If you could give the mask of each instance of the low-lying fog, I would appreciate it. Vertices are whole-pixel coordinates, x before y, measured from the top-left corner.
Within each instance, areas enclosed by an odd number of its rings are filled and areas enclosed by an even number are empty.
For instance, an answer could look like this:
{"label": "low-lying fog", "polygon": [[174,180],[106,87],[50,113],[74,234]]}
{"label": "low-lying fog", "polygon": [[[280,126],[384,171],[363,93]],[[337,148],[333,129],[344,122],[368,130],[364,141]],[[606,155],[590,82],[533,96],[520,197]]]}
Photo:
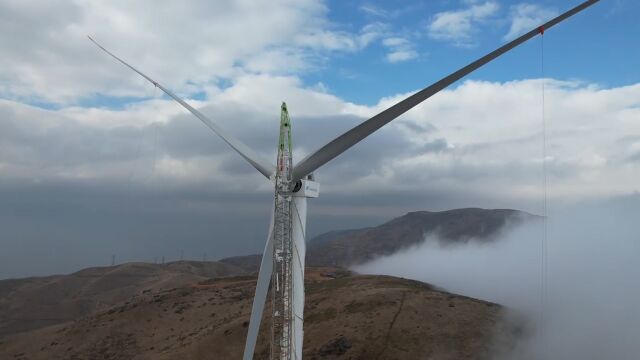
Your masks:
{"label": "low-lying fog", "polygon": [[[353,268],[358,272],[399,276],[431,283],[452,292],[499,303],[519,313],[524,313],[532,326],[528,336],[509,355],[496,357],[512,359],[635,359],[640,357],[640,219],[640,195],[605,201],[584,203],[550,211],[548,219],[548,234],[544,259],[547,263],[546,287],[541,286],[543,275],[543,221],[533,222],[508,229],[492,243],[484,244],[474,241],[459,246],[441,246],[437,238],[427,233],[424,245]],[[543,305],[543,288],[547,295]]]}

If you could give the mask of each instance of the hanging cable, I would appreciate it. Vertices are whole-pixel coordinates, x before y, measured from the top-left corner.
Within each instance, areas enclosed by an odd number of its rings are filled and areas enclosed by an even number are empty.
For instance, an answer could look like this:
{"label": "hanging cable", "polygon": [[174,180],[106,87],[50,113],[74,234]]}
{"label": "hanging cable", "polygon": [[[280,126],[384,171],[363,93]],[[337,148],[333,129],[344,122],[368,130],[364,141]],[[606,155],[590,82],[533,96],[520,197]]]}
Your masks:
{"label": "hanging cable", "polygon": [[[544,42],[544,27],[539,28],[541,39],[540,43],[541,48],[540,52],[541,56],[541,113],[542,135],[542,165],[543,177],[542,181],[543,195],[542,214],[543,212],[543,232],[541,248],[541,272],[540,285],[541,289],[540,294],[540,326],[543,332],[546,324],[546,310],[548,298],[548,200],[547,152],[547,135],[545,89],[546,85]],[[548,338],[546,333],[542,334],[543,340],[543,357],[548,359]]]}

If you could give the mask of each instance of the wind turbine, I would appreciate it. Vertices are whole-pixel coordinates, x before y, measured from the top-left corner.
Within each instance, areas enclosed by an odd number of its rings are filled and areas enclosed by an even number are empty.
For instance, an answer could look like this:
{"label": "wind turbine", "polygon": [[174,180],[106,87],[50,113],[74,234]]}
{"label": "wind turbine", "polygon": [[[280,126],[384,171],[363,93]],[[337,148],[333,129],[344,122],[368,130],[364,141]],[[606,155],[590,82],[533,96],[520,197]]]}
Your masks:
{"label": "wind turbine", "polygon": [[274,183],[274,204],[266,243],[261,262],[244,353],[244,360],[252,359],[268,290],[271,283],[272,304],[271,359],[302,359],[304,294],[305,234],[307,208],[307,198],[316,198],[319,194],[319,184],[314,181],[313,172],[388,123],[458,80],[523,43],[598,2],[600,0],[589,0],[534,29],[412,95],[365,121],[334,139],[293,166],[291,142],[291,124],[285,102],[281,107],[280,135],[278,143],[277,166],[256,153],[241,141],[228,134],[217,124],[157,82],[113,54],[89,37],[102,50],[149,81],[188,110],[219,136],[264,176]]}

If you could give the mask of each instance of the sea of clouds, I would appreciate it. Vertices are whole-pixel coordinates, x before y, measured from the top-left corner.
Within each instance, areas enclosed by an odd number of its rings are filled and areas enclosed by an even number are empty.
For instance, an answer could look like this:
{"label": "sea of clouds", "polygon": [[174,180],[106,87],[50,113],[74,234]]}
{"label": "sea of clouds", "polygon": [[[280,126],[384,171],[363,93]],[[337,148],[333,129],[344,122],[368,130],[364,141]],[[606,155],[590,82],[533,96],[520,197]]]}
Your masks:
{"label": "sea of clouds", "polygon": [[356,267],[358,272],[392,275],[415,279],[433,284],[449,291],[502,304],[515,314],[523,315],[530,325],[524,336],[515,347],[495,355],[501,359],[634,359],[640,354],[637,329],[640,322],[640,290],[638,278],[640,274],[640,195],[586,202],[550,209],[547,224],[547,237],[544,241],[544,221],[534,221],[507,229],[496,241],[488,243],[474,241],[458,246],[442,246],[435,236],[427,234],[425,242],[418,247]]}

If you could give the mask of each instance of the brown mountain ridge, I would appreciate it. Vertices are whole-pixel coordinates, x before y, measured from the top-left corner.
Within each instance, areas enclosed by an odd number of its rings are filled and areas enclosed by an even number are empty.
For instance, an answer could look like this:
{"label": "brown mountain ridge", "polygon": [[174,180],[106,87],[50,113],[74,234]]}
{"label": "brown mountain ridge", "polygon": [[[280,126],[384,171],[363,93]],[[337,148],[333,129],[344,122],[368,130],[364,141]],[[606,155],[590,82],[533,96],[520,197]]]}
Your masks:
{"label": "brown mountain ridge", "polygon": [[[384,276],[356,275],[343,270],[321,268],[309,270],[305,281],[306,289],[304,359],[489,359],[498,346],[512,346],[520,329],[505,320],[504,310],[498,305],[444,292],[420,282]],[[255,275],[214,279],[182,287],[139,294],[111,308],[77,320],[3,338],[0,343],[0,359],[237,359],[241,358],[256,280]],[[268,359],[268,322],[263,324],[256,351],[256,359]]]}
{"label": "brown mountain ridge", "polygon": [[[438,212],[426,211],[411,212],[374,227],[333,231],[319,235],[310,240],[307,246],[306,263],[310,266],[332,266],[347,267],[359,264],[418,245],[425,241],[428,235],[433,235],[444,245],[462,245],[471,241],[488,242],[495,241],[501,233],[510,227],[529,221],[535,221],[542,218],[522,211],[507,209],[493,209],[465,208]],[[221,262],[239,267],[249,272],[258,271],[261,255],[249,255],[224,258]]]}
{"label": "brown mountain ridge", "polygon": [[163,290],[218,277],[243,274],[244,270],[229,264],[214,262],[180,261],[163,265],[144,263],[128,263],[116,266],[87,268],[72,274],[4,280],[0,280],[0,336],[74,320],[97,311],[101,311],[141,293]]}
{"label": "brown mountain ridge", "polygon": [[[208,356],[212,352],[240,358],[255,284],[255,276],[261,256],[254,255],[228,258],[215,262],[181,261],[164,264],[130,263],[109,267],[88,268],[71,274],[0,281],[0,359],[119,359],[228,358]],[[307,265],[317,267],[308,269],[305,332],[305,358],[381,358],[413,358],[419,354],[433,354],[442,359],[484,358],[497,342],[513,344],[514,327],[504,320],[504,311],[500,306],[444,292],[418,282],[382,276],[355,275],[339,269],[393,253],[424,242],[427,235],[435,235],[444,245],[463,244],[472,241],[495,241],[500,232],[512,225],[539,218],[533,215],[513,210],[458,209],[440,212],[412,212],[375,227],[328,232],[315,238],[308,244]],[[266,338],[264,333],[258,348],[261,358],[266,357]]]}

